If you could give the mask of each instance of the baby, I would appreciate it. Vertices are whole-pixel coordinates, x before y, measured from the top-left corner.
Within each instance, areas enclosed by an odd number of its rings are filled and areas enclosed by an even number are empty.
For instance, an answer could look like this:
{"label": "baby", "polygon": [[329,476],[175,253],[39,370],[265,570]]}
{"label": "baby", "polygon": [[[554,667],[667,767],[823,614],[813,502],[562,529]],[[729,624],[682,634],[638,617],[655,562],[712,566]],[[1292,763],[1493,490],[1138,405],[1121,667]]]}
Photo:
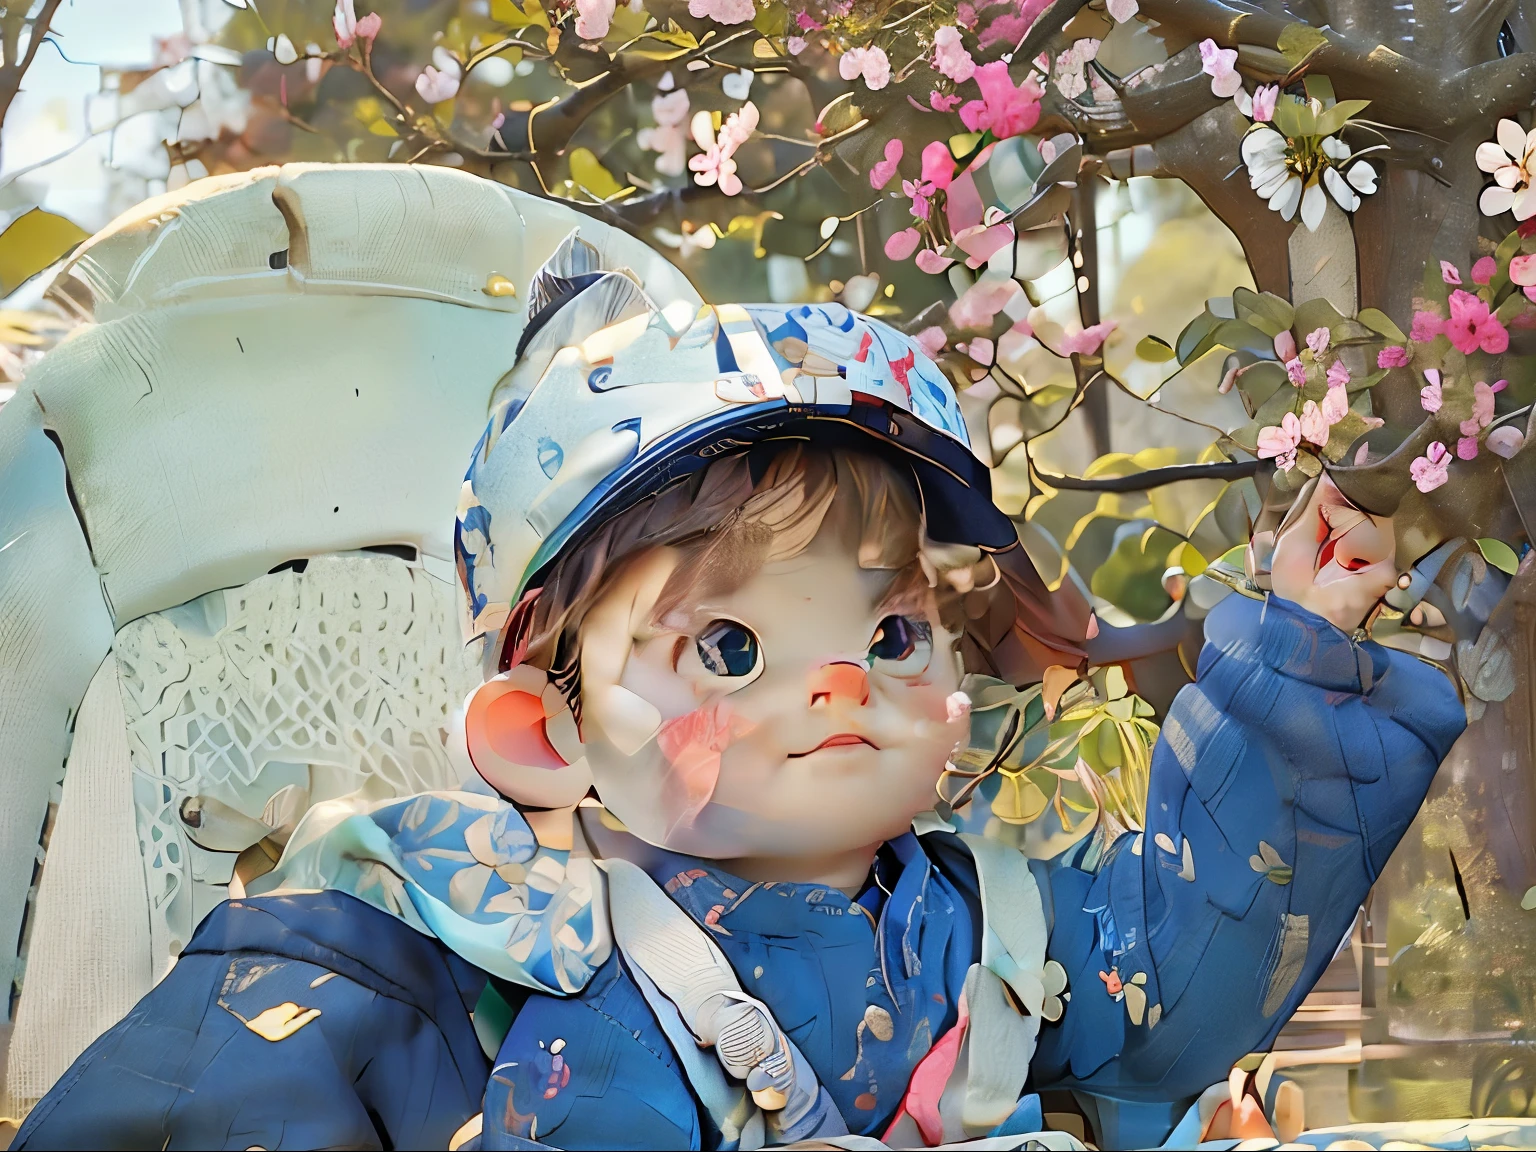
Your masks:
{"label": "baby", "polygon": [[1048,593],[994,505],[947,380],[908,338],[836,306],[658,312],[624,272],[574,271],[558,262],[535,282],[519,368],[500,390],[460,500],[457,546],[472,633],[487,636],[488,678],[464,709],[467,788],[382,804],[338,800],[312,810],[274,871],[209,915],[167,978],[81,1057],[28,1119],[15,1147],[740,1148],[857,1136],[915,1148],[992,1136],[1078,1146],[1044,1127],[1043,1111],[1077,1113],[1099,1146],[1156,1145],[1239,1056],[1268,1045],[1327,964],[1464,722],[1454,691],[1439,671],[1364,639],[1357,629],[1400,573],[1390,531],[1322,481],[1307,490],[1277,537],[1268,597],[1230,596],[1209,615],[1197,681],[1177,696],[1153,756],[1145,828],[1118,833],[1107,818],[1055,839],[1043,860],[986,835],[987,786],[935,807],[936,789],[970,728],[966,673],[1056,686],[1010,712],[988,772],[1050,721],[1065,680],[1086,672],[1086,611]]}

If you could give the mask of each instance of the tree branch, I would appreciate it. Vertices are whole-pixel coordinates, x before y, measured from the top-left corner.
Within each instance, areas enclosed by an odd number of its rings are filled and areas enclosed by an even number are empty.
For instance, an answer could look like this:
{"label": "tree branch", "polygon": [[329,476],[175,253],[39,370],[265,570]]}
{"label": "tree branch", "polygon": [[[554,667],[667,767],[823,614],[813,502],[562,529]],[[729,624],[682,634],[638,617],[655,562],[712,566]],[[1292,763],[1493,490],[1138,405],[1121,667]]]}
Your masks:
{"label": "tree branch", "polygon": [[32,21],[26,49],[22,58],[17,64],[0,67],[0,126],[4,121],[10,106],[18,92],[26,72],[32,63],[47,33],[51,20],[63,0],[45,0],[38,14]]}
{"label": "tree branch", "polygon": [[1258,469],[1259,460],[1244,461],[1225,461],[1200,464],[1175,465],[1143,471],[1126,476],[1087,478],[1055,475],[1035,470],[1039,480],[1053,488],[1063,490],[1121,493],[1137,492],[1186,480],[1206,480],[1210,479],[1235,480],[1253,476]]}
{"label": "tree branch", "polygon": [[[1443,58],[1430,65],[1408,58],[1387,45],[1329,28],[1320,28],[1325,44],[1308,60],[1308,70],[1330,76],[1340,97],[1361,97],[1373,100],[1373,115],[1404,127],[1440,134],[1453,134],[1463,123],[1493,119],[1528,107],[1536,87],[1536,54],[1524,53],[1451,71],[1442,71]],[[1299,21],[1215,0],[1148,0],[1140,6],[1141,14],[1197,39],[1210,38],[1224,46],[1250,45],[1277,51],[1281,32]]]}

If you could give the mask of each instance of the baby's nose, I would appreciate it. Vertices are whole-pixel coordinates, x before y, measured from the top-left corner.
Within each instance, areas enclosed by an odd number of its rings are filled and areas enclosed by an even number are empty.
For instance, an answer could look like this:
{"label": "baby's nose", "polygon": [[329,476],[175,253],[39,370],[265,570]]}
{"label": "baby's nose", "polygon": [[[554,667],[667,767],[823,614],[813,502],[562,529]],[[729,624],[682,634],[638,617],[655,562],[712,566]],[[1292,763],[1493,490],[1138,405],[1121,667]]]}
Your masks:
{"label": "baby's nose", "polygon": [[838,661],[825,664],[813,671],[810,678],[811,707],[830,702],[834,699],[848,700],[857,705],[866,704],[869,698],[869,683],[866,668],[861,664],[844,661]]}

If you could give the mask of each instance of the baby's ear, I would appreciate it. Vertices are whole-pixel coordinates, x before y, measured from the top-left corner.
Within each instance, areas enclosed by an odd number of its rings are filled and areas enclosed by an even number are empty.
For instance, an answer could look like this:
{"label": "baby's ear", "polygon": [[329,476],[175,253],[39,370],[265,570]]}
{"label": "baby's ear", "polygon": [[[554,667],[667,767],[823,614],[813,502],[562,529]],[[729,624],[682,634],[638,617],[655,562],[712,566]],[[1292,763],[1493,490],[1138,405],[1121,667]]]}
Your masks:
{"label": "baby's ear", "polygon": [[521,805],[544,808],[565,807],[577,803],[591,787],[592,778],[577,729],[565,697],[542,670],[521,664],[483,684],[469,697],[463,710],[464,738],[469,758],[479,775],[502,795]]}

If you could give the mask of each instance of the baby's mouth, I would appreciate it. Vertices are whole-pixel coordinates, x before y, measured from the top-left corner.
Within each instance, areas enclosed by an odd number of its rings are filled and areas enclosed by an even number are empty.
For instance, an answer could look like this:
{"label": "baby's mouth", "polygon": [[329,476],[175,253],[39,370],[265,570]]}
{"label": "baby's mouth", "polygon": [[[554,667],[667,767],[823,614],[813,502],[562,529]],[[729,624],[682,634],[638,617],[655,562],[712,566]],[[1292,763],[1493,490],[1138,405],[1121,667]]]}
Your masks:
{"label": "baby's mouth", "polygon": [[825,739],[815,747],[807,751],[789,754],[789,758],[800,758],[828,748],[858,745],[864,745],[878,750],[878,746],[874,742],[863,736],[851,733],[839,733]]}

